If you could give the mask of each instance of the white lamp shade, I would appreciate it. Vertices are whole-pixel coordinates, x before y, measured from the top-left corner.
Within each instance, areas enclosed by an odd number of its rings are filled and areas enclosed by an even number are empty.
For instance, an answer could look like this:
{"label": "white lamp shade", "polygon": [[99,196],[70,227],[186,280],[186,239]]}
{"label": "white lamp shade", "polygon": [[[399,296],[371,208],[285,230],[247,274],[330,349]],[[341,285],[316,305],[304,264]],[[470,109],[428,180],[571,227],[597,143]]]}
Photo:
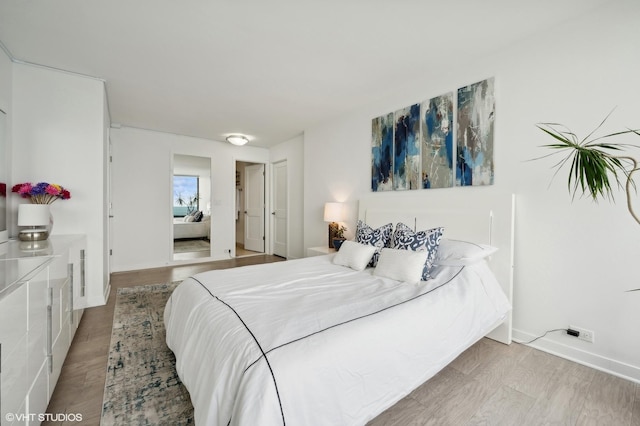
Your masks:
{"label": "white lamp shade", "polygon": [[20,204],[18,211],[18,226],[40,226],[44,227],[49,224],[50,216],[50,204]]}
{"label": "white lamp shade", "polygon": [[337,222],[342,221],[343,217],[343,204],[335,202],[329,202],[325,203],[324,210],[324,222]]}

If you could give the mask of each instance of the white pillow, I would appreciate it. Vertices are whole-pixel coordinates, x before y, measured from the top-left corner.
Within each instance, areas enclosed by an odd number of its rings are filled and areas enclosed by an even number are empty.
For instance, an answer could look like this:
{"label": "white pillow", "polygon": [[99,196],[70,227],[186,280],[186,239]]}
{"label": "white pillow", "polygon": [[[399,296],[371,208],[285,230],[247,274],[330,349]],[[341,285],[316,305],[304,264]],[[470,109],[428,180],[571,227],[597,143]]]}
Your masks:
{"label": "white pillow", "polygon": [[499,249],[489,245],[481,244],[465,241],[447,239],[443,238],[440,243],[436,256],[434,260],[434,265],[449,266],[463,266],[473,264],[491,255]]}
{"label": "white pillow", "polygon": [[333,263],[339,265],[346,266],[358,271],[364,270],[372,258],[377,249],[375,246],[362,244],[352,241],[344,241],[333,259]]}
{"label": "white pillow", "polygon": [[375,275],[413,284],[417,283],[421,280],[424,265],[429,254],[428,250],[417,251],[398,249],[383,248],[381,252],[375,269],[373,273]]}

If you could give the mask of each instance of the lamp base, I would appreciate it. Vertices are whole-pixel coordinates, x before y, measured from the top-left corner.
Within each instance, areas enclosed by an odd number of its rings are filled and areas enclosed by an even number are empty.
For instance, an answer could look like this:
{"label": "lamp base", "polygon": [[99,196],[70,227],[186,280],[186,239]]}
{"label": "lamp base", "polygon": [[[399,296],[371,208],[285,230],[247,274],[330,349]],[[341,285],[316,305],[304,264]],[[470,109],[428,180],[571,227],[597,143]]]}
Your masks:
{"label": "lamp base", "polygon": [[335,237],[336,239],[336,234],[338,230],[338,223],[334,222],[330,222],[328,226],[328,244],[329,248],[334,248],[333,241]]}
{"label": "lamp base", "polygon": [[18,237],[20,241],[26,241],[26,242],[47,240],[49,236],[48,230],[44,229],[26,229],[20,231]]}

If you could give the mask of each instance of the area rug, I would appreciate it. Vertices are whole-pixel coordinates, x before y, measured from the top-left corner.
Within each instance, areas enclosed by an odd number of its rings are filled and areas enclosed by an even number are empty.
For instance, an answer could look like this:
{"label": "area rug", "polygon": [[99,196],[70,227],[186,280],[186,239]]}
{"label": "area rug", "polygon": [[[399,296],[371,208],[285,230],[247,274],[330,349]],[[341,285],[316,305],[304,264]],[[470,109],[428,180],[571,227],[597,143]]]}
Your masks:
{"label": "area rug", "polygon": [[179,379],[175,367],[175,357],[165,342],[165,329],[163,319],[163,312],[166,301],[179,282],[117,289],[117,293],[103,402],[101,426],[122,425],[194,425],[193,410],[188,392]]}
{"label": "area rug", "polygon": [[200,239],[194,240],[174,240],[174,253],[196,252],[203,251],[210,251],[210,245],[209,241],[204,240]]}

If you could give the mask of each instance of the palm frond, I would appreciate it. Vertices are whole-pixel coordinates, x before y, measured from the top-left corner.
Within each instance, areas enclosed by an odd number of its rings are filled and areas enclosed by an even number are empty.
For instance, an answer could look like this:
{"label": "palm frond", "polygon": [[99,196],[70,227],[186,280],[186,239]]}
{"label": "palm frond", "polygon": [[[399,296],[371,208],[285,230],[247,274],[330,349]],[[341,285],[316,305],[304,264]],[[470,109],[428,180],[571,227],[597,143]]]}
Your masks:
{"label": "palm frond", "polygon": [[[570,167],[567,185],[573,199],[580,192],[597,202],[600,197],[614,201],[613,186],[622,187],[621,175],[628,179],[630,172],[615,154],[632,145],[607,142],[601,142],[602,139],[633,133],[640,135],[640,130],[634,130],[630,129],[592,138],[596,132],[600,129],[611,113],[610,112],[599,125],[583,139],[579,139],[577,135],[559,123],[540,123],[536,126],[545,133],[555,139],[556,142],[544,145],[542,147],[558,151],[565,151],[565,157],[554,165],[555,170],[554,177],[566,163],[570,163]],[[634,189],[636,184],[632,182]]]}

